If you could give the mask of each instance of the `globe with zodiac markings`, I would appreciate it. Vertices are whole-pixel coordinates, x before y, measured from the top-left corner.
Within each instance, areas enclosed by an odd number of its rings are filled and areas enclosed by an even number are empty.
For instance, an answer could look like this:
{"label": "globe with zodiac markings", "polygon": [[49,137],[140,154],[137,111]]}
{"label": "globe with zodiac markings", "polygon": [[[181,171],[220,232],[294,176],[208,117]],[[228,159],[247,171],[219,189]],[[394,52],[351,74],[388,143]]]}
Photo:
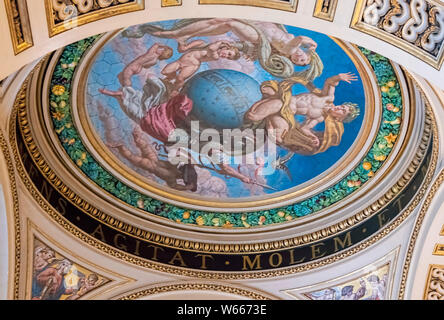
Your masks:
{"label": "globe with zodiac markings", "polygon": [[183,88],[182,93],[186,94],[193,102],[193,108],[191,114],[191,118],[202,122],[201,126],[219,129],[230,129],[242,127],[244,115],[249,108],[256,102],[261,99],[260,84],[251,77],[239,71],[224,69],[213,69],[201,72],[192,77]]}

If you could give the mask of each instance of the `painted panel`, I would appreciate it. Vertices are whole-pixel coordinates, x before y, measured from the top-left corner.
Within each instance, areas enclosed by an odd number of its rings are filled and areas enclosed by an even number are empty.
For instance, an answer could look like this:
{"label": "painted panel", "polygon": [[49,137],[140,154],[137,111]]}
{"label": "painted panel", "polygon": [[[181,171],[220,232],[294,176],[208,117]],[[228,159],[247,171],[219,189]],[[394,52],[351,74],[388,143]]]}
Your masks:
{"label": "painted panel", "polygon": [[424,293],[424,300],[444,300],[444,265],[430,265]]}
{"label": "painted panel", "polygon": [[32,284],[31,295],[31,300],[76,300],[109,282],[109,280],[98,274],[87,269],[63,256],[39,239],[35,238],[33,248]]}
{"label": "painted panel", "polygon": [[50,37],[81,25],[99,20],[120,14],[121,14],[144,9],[144,0],[86,0],[82,1],[76,0],[45,0],[45,4],[48,27]]}
{"label": "painted panel", "polygon": [[33,42],[26,0],[5,0],[5,5],[10,31],[13,48],[14,52],[16,55],[25,50],[33,46]]}
{"label": "painted panel", "polygon": [[336,12],[336,8],[338,3],[338,0],[317,0],[315,7],[314,13],[313,15],[318,18],[329,21],[333,21]]}

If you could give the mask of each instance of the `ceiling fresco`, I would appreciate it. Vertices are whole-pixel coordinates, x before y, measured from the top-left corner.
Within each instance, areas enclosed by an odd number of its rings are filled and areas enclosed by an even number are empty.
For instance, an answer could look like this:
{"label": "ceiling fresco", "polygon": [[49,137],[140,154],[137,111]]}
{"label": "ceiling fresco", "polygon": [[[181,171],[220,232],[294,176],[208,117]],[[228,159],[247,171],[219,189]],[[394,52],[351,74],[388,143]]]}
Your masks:
{"label": "ceiling fresco", "polygon": [[31,295],[30,299],[35,300],[77,300],[88,293],[93,291],[109,282],[110,280],[73,262],[57,252],[38,239],[34,239],[32,279],[31,283]]}
{"label": "ceiling fresco", "polygon": [[232,272],[283,269],[283,274],[300,271],[334,261],[366,248],[398,226],[413,210],[431,179],[437,153],[433,117],[406,72],[388,59],[367,49],[305,29],[259,21],[208,18],[164,21],[140,25],[87,38],[60,49],[40,61],[18,95],[10,128],[17,145],[15,153],[21,178],[39,203],[49,203],[48,212],[53,219],[85,241],[121,259],[152,268],[179,273],[188,268],[204,271]]}
{"label": "ceiling fresco", "polygon": [[[88,177],[103,189],[132,206],[162,215],[167,211],[170,218],[190,224],[239,227],[265,225],[309,215],[326,208],[356,191],[374,176],[389,155],[397,140],[403,116],[402,98],[397,76],[388,60],[367,50],[349,46],[341,42],[310,31],[267,23],[214,19],[171,21],[134,27],[108,37],[87,39],[65,48],[55,66],[51,81],[50,114],[55,132],[71,159]],[[205,25],[218,30],[199,31],[197,41],[193,33],[180,39],[170,34],[154,36],[163,30],[188,28],[201,30]],[[287,50],[293,52],[295,61],[274,50],[283,44],[276,40],[266,41],[266,32],[273,34],[277,32],[289,42]],[[211,218],[200,211],[182,208],[184,203],[205,210],[209,208],[232,213],[228,219],[213,213]],[[160,211],[161,203],[153,199],[161,197],[176,205]],[[246,218],[241,213],[247,208],[260,206],[270,210],[256,210]],[[249,28],[251,39],[245,40],[236,28]],[[383,102],[374,91],[375,87],[383,93]],[[374,111],[376,103],[383,108],[381,121],[381,110]],[[353,167],[351,172],[339,172],[347,167]],[[230,139],[223,138],[226,133],[233,135]],[[70,94],[76,89],[75,100]]]}

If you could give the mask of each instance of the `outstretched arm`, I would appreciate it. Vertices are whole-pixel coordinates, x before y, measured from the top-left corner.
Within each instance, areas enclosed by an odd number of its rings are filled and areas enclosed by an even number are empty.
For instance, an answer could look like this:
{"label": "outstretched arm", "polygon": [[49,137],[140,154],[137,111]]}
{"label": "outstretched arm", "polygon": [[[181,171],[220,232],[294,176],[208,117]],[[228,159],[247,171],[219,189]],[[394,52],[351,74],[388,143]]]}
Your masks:
{"label": "outstretched arm", "polygon": [[286,49],[285,51],[292,53],[297,49],[303,46],[304,47],[308,48],[308,50],[313,51],[315,51],[317,47],[317,43],[315,41],[308,37],[304,36],[299,36],[295,37],[286,44]]}
{"label": "outstretched arm", "polygon": [[348,83],[351,83],[351,81],[355,81],[359,79],[358,78],[355,74],[348,72],[350,73],[342,73],[335,76],[329,78],[325,81],[323,89],[321,93],[321,96],[325,97],[330,96],[334,97],[335,91],[336,86],[338,85],[340,81],[344,81]]}

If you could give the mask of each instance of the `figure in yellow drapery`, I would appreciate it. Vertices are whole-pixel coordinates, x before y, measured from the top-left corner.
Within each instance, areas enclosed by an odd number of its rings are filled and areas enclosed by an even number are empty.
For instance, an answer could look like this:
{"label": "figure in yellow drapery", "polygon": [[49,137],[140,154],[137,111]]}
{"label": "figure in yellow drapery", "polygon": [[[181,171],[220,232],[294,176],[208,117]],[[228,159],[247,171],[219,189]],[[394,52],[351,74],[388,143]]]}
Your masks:
{"label": "figure in yellow drapery", "polygon": [[[339,145],[344,131],[343,123],[353,121],[359,114],[359,109],[356,104],[348,102],[338,106],[333,104],[335,88],[340,81],[350,82],[357,80],[356,75],[349,73],[342,73],[327,79],[322,90],[318,89],[310,82],[300,77],[292,77],[280,82],[273,80],[264,82],[261,86],[263,97],[250,108],[245,115],[245,122],[263,123],[269,134],[275,137],[277,144],[295,153],[312,155],[326,151],[329,147]],[[308,88],[310,92],[296,95],[292,95],[292,86],[297,83],[301,84]],[[322,121],[325,125],[325,129],[321,132],[312,129]],[[305,115],[304,123],[296,122],[295,115]]]}

